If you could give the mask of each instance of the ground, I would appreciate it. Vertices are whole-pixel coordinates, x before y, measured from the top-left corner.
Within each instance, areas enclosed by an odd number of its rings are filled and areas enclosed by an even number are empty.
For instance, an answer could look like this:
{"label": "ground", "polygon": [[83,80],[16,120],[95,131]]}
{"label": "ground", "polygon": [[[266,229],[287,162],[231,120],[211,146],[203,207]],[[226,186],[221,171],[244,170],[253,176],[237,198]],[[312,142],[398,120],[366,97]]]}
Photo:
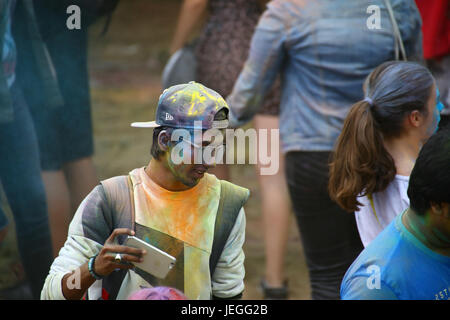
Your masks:
{"label": "ground", "polygon": [[[168,57],[168,48],[175,26],[181,1],[171,0],[122,0],[113,16],[108,32],[101,37],[104,21],[97,22],[90,30],[89,65],[91,85],[92,108],[95,148],[94,162],[100,180],[117,175],[126,174],[133,168],[143,166],[148,162],[151,139],[151,130],[131,128],[130,122],[153,120],[155,108],[161,91],[161,71]],[[250,165],[232,165],[231,170],[231,182],[251,189],[251,196],[246,206],[247,221],[246,240],[244,248],[246,259],[245,265],[246,270],[244,299],[262,299],[259,283],[264,271],[264,249],[261,229],[260,196],[254,167]],[[310,299],[308,275],[299,235],[292,216],[285,264],[292,299]],[[14,233],[10,232],[7,242],[0,248],[2,257],[5,250],[17,252],[14,248]],[[0,280],[0,287],[12,281],[6,274]]]}

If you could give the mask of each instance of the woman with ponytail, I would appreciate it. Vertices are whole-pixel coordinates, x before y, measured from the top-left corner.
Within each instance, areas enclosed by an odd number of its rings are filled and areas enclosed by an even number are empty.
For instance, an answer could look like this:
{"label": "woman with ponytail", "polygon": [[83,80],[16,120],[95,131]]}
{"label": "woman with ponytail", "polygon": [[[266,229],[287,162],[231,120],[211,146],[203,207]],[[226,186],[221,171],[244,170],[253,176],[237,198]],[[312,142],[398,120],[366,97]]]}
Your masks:
{"label": "woman with ponytail", "polygon": [[431,73],[423,66],[410,62],[392,62],[382,63],[368,76],[364,84],[365,99],[354,104],[344,122],[342,131],[337,141],[330,168],[329,190],[331,198],[347,211],[356,213],[356,219],[359,233],[364,246],[368,245],[395,217],[409,206],[407,192],[409,177],[421,147],[425,142],[437,129],[440,118],[439,114],[443,107],[439,100],[439,93]]}

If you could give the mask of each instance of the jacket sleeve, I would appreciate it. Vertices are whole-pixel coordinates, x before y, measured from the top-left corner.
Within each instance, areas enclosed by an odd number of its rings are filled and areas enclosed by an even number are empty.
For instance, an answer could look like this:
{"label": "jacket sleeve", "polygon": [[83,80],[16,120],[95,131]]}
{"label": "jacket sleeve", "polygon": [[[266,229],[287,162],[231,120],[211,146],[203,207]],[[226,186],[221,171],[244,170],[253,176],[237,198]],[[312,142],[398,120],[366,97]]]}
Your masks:
{"label": "jacket sleeve", "polygon": [[[423,48],[423,44],[422,21],[421,16],[419,11],[414,1],[409,4],[409,8],[408,18],[403,19],[406,20],[401,23],[402,27],[404,23],[405,30],[401,33],[407,35],[404,40],[404,44],[408,60],[417,62],[422,64],[426,64],[425,63]],[[402,16],[406,17],[406,13]]]}
{"label": "jacket sleeve", "polygon": [[257,26],[252,39],[248,58],[235,84],[231,94],[227,98],[227,102],[230,108],[230,125],[233,127],[241,126],[251,119],[262,105],[263,100],[274,82],[281,68],[284,57],[284,48],[287,31],[285,25],[288,16],[280,3],[274,4],[268,4],[268,8],[263,14]]}
{"label": "jacket sleeve", "polygon": [[236,221],[217,264],[212,280],[212,297],[224,299],[231,298],[241,295],[244,289],[244,279],[245,273],[244,262],[245,256],[243,250],[243,246],[245,239],[245,230],[246,222],[244,208],[241,208]]}

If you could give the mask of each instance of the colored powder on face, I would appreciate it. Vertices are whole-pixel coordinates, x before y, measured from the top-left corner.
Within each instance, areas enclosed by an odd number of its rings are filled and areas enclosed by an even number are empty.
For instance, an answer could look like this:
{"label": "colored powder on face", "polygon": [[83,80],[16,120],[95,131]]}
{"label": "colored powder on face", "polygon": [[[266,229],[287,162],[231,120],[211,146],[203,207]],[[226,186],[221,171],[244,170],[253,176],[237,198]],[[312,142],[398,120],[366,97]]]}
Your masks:
{"label": "colored powder on face", "polygon": [[142,289],[134,293],[129,296],[128,300],[187,300],[187,297],[180,291],[174,288],[166,287],[160,287],[148,288]]}
{"label": "colored powder on face", "polygon": [[436,88],[436,106],[439,112],[443,112],[442,111],[444,108],[444,106],[440,100],[440,93],[438,88]]}
{"label": "colored powder on face", "polygon": [[437,132],[439,128],[439,123],[441,119],[440,114],[444,108],[444,106],[440,100],[440,93],[438,88],[436,85],[436,107],[437,111],[436,122],[437,122],[435,132]]}

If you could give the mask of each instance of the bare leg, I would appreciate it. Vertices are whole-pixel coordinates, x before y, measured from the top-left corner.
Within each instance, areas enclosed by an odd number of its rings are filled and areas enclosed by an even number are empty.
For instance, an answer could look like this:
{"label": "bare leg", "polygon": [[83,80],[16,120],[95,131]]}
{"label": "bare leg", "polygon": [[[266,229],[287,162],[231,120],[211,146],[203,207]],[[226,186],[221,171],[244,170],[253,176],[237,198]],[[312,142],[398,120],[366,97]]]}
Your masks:
{"label": "bare leg", "polygon": [[77,209],[79,205],[83,200],[92,190],[99,182],[96,175],[95,169],[93,164],[92,157],[87,157],[63,164],[63,168],[67,181],[69,190],[70,190],[71,208],[72,216]]}
{"label": "bare leg", "polygon": [[46,191],[51,230],[54,255],[57,256],[59,251],[63,246],[67,238],[68,226],[73,215],[81,202],[86,196],[98,183],[93,166],[91,158],[84,158],[79,160],[68,163],[63,166],[63,170],[55,171],[43,171],[42,175]]}
{"label": "bare leg", "polygon": [[[268,286],[273,287],[282,287],[285,279],[284,270],[284,257],[286,249],[289,229],[290,213],[290,202],[284,172],[284,159],[280,151],[280,166],[276,175],[260,175],[261,164],[257,163],[257,174],[260,186],[262,201],[262,208],[263,228],[265,244],[266,264],[265,279]],[[269,134],[271,129],[279,129],[278,117],[262,115],[257,115],[254,119],[254,125],[257,130],[262,129],[268,129]],[[268,139],[268,150],[270,150],[270,139]]]}
{"label": "bare leg", "polygon": [[67,235],[71,209],[70,206],[70,196],[65,176],[62,170],[56,171],[43,171],[42,176],[45,188],[48,207],[50,227],[53,247],[53,253],[55,257],[58,255],[59,251],[63,246],[67,238]]}

